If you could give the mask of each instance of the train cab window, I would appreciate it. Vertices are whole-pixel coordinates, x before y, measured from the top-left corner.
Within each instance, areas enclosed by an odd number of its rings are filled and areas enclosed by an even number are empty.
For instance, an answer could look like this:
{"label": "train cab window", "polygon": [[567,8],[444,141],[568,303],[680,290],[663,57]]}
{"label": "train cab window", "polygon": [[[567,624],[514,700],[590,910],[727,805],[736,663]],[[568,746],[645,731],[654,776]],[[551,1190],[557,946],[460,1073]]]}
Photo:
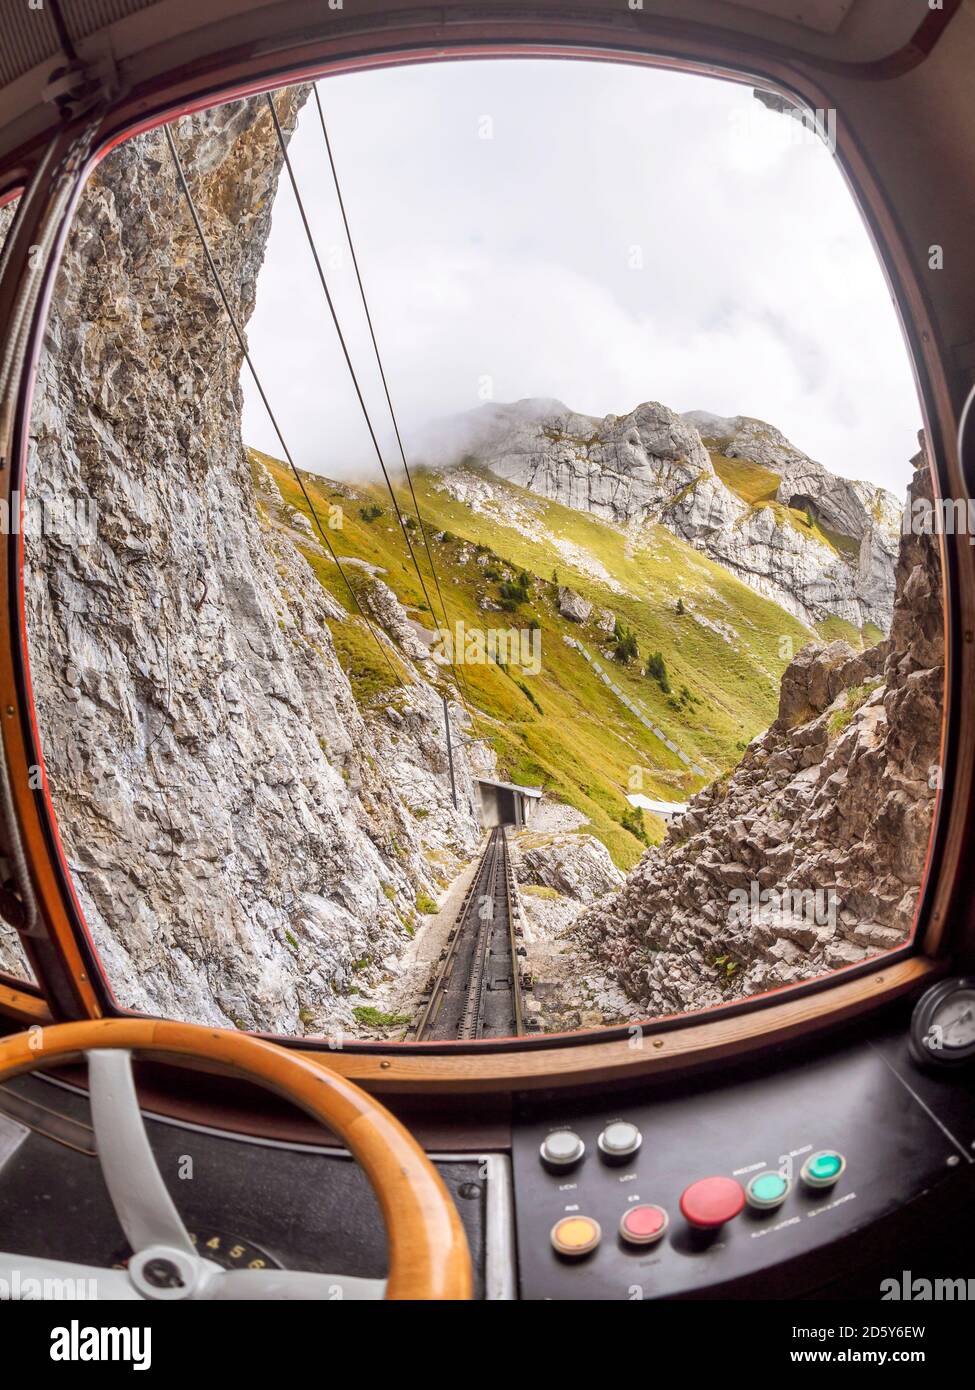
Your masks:
{"label": "train cab window", "polygon": [[[5,977],[14,982],[36,984],[33,971],[24,950],[17,928],[22,922],[11,880],[12,875],[9,863],[0,858],[0,954],[0,981]],[[16,192],[9,196],[0,195],[0,263],[18,209],[20,194]],[[10,531],[9,507],[6,513],[0,513],[7,535]]]}
{"label": "train cab window", "polygon": [[[47,803],[79,935],[104,1007],[324,1042],[466,1043],[621,1027],[746,1002],[912,949],[942,779],[943,586],[932,512],[931,466],[912,369],[878,257],[834,157],[834,113],[811,114],[764,85],[610,63],[494,60],[394,67],[295,85],[185,115],[119,143],[92,168],[63,251],[35,386],[26,491],[44,520],[23,537],[26,636]],[[17,971],[7,931],[0,929],[0,967]]]}

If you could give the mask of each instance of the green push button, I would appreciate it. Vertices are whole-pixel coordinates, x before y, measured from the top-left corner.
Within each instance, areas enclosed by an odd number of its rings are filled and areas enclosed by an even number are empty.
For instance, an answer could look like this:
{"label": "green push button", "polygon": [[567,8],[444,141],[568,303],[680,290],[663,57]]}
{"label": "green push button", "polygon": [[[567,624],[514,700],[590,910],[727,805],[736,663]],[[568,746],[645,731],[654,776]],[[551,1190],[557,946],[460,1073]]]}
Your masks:
{"label": "green push button", "polygon": [[746,1197],[749,1205],[753,1208],[761,1210],[771,1210],[780,1206],[790,1191],[790,1182],[779,1171],[767,1170],[755,1175],[747,1184]]}
{"label": "green push button", "polygon": [[839,1152],[826,1150],[811,1155],[804,1164],[801,1171],[802,1180],[808,1186],[814,1188],[827,1188],[833,1186],[846,1168],[846,1160]]}

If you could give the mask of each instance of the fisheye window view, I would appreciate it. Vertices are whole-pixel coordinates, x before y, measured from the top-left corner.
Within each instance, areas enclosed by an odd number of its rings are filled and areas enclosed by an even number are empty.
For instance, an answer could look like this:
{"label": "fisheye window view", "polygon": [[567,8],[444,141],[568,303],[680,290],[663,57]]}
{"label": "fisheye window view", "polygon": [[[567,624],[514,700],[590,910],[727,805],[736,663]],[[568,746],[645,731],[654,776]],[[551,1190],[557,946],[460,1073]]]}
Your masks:
{"label": "fisheye window view", "polygon": [[[975,1295],[970,1269],[975,960],[970,914],[973,566],[971,65],[975,12],[961,0],[589,0],[430,9],[366,0],[199,0],[195,15],[170,0],[47,0],[0,15],[0,741],[0,1249],[0,1300],[600,1299],[961,1300]],[[852,1328],[818,1312],[775,1327],[762,1354],[778,1362],[917,1360],[925,1328]],[[51,1326],[50,1359],[152,1362],[149,1313],[135,1327]]]}
{"label": "fisheye window view", "polygon": [[119,146],[88,180],[64,256],[35,401],[27,491],[70,493],[85,558],[64,575],[62,532],[26,539],[27,631],[42,750],[73,883],[114,997],[125,1007],[200,1022],[316,1037],[467,1039],[578,1029],[707,1007],[852,965],[910,940],[934,809],[942,679],[939,555],[901,535],[906,492],[925,465],[908,358],[877,258],[827,143],[788,106],[741,83],[596,64],[490,62],[356,74],[219,106]]}

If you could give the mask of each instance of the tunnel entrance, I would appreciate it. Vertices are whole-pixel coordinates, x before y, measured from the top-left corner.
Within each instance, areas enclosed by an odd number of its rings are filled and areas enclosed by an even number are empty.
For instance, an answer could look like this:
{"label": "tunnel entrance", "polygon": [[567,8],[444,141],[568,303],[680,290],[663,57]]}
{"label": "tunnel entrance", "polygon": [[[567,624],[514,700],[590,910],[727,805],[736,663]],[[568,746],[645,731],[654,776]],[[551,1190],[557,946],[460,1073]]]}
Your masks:
{"label": "tunnel entrance", "polygon": [[499,826],[523,827],[528,823],[535,805],[542,795],[542,788],[527,787],[479,778],[478,785],[481,825],[487,828]]}

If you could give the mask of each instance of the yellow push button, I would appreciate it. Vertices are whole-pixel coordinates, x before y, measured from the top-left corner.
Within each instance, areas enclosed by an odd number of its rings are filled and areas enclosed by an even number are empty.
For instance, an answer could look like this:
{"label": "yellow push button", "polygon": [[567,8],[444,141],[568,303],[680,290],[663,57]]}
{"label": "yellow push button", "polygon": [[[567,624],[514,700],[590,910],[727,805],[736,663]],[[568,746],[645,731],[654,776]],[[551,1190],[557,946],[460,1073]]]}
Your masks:
{"label": "yellow push button", "polygon": [[551,1243],[556,1252],[566,1258],[579,1258],[591,1253],[601,1241],[601,1229],[599,1223],[590,1217],[573,1215],[562,1218],[551,1230]]}

